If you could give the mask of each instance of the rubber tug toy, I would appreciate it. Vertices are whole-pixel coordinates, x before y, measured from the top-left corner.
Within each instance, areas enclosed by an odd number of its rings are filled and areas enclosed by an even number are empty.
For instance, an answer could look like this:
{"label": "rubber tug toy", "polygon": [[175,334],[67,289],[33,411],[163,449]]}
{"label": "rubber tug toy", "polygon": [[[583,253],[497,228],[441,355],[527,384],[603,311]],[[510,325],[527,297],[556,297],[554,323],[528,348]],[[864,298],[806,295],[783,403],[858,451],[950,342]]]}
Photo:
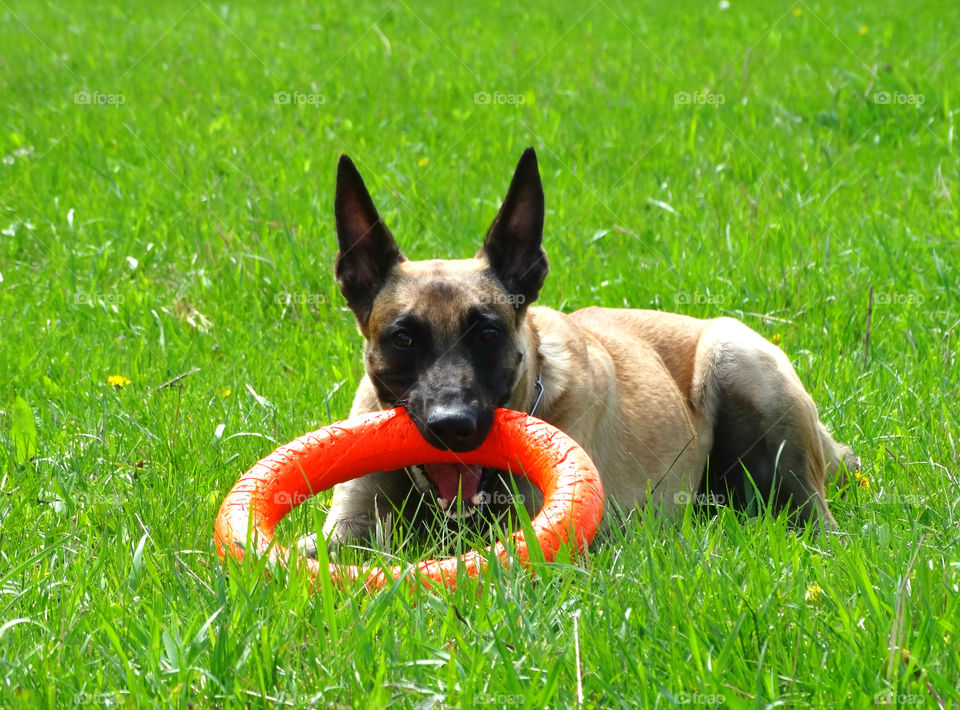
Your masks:
{"label": "rubber tug toy", "polygon": [[[604,496],[599,474],[586,452],[566,434],[541,420],[516,411],[497,409],[491,430],[481,447],[465,453],[436,449],[424,440],[406,411],[398,408],[359,416],[313,431],[277,449],[246,472],[224,499],[216,519],[214,537],[219,555],[242,560],[246,551],[252,551],[282,565],[291,559],[289,550],[272,542],[275,527],[289,512],[310,497],[339,483],[376,471],[393,470],[417,464],[458,463],[487,466],[527,477],[544,495],[544,505],[531,524],[545,560],[551,563],[562,546],[571,544],[582,553],[593,540],[603,516]],[[364,580],[365,587],[374,591],[409,574],[427,588],[436,582],[454,590],[459,575],[480,576],[492,550],[487,547],[486,554],[476,550],[450,559],[422,561],[414,565],[386,567],[329,564],[329,575],[339,585],[345,580]],[[528,548],[522,532],[512,534],[513,559],[528,565]],[[492,548],[493,555],[504,565],[510,556],[503,542],[497,542]],[[306,565],[315,579],[321,572],[317,560],[300,556],[298,562]]]}

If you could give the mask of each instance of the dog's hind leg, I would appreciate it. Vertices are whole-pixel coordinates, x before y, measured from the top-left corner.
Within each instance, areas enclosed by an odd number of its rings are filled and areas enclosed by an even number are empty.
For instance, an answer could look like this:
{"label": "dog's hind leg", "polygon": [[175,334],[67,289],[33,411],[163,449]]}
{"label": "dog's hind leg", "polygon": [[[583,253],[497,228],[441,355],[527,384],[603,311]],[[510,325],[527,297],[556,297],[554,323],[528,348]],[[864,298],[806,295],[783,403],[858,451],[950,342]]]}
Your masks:
{"label": "dog's hind leg", "polygon": [[844,454],[835,442],[828,452],[824,451],[826,429],[820,424],[817,408],[782,351],[740,322],[729,318],[721,318],[712,322],[701,336],[698,344],[691,393],[691,402],[714,426],[714,441],[707,470],[707,489],[717,496],[728,496],[733,506],[744,507],[753,487],[762,499],[771,501],[775,509],[788,508],[796,524],[816,523],[827,529],[835,529],[835,522],[827,505],[824,489],[828,467],[836,468],[835,460]]}

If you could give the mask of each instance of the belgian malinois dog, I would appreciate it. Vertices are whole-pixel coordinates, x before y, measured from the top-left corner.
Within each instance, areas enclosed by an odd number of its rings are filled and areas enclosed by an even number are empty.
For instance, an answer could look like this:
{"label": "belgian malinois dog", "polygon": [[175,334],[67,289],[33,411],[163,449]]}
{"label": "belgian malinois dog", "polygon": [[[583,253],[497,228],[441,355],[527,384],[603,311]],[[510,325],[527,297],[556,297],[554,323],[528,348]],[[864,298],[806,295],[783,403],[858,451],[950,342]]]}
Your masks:
{"label": "belgian malinois dog", "polygon": [[[786,508],[793,522],[830,530],[836,526],[825,497],[825,482],[843,462],[851,471],[859,464],[851,449],[835,441],[819,419],[818,410],[782,351],[739,321],[725,317],[708,320],[655,311],[591,307],[568,314],[533,305],[548,273],[548,261],[542,246],[545,198],[533,148],[522,155],[503,203],[474,259],[408,261],[381,219],[356,167],[347,156],[340,157],[334,210],[339,244],[334,275],[364,337],[364,375],[353,402],[351,415],[404,406],[428,443],[454,451],[469,451],[485,441],[496,407],[532,412],[567,433],[589,453],[600,472],[609,507],[626,513],[651,501],[669,511],[701,501],[744,507],[753,500],[767,501],[775,511]],[[526,480],[473,466],[443,464],[374,473],[336,486],[323,532],[333,546],[372,538],[403,511],[427,509],[462,522],[482,509],[510,506],[518,493],[533,516],[541,500]],[[316,554],[314,537],[301,540],[301,550]]]}

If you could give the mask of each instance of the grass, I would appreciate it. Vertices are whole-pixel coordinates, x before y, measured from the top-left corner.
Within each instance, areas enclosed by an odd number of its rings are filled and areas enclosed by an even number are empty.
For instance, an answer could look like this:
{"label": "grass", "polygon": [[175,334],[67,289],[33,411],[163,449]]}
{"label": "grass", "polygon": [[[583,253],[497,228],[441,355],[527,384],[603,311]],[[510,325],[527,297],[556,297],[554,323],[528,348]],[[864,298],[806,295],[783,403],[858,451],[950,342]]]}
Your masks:
{"label": "grass", "polygon": [[[0,707],[140,706],[568,707],[624,707],[714,706],[743,707],[956,707],[960,702],[957,295],[960,225],[955,128],[960,25],[951,3],[743,2],[633,5],[620,0],[479,8],[451,3],[60,3],[2,0],[0,131]],[[496,211],[519,153],[537,146],[548,202],[546,245],[553,267],[540,301],[568,311],[594,303],[738,316],[786,349],[833,431],[862,456],[866,483],[828,491],[842,533],[820,538],[790,532],[779,518],[641,516],[606,535],[582,562],[538,567],[537,576],[494,568],[482,584],[439,595],[322,589],[314,595],[296,573],[267,580],[255,564],[223,568],[212,549],[212,523],[221,499],[242,471],[282,442],[346,415],[361,366],[359,337],[331,278],[335,159],[348,151],[364,175],[383,215],[411,258],[470,256]],[[323,520],[315,505],[281,526],[288,539]]]}

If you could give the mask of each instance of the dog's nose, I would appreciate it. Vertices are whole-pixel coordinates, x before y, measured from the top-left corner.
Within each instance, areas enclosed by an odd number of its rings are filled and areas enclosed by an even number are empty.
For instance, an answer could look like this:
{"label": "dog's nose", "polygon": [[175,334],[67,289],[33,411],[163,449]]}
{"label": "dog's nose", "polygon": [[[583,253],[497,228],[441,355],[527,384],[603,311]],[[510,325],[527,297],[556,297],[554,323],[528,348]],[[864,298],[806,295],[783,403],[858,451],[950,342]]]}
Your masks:
{"label": "dog's nose", "polygon": [[427,418],[426,423],[427,429],[437,441],[432,443],[441,447],[455,451],[467,451],[478,447],[482,442],[482,438],[478,436],[479,432],[477,416],[468,409],[438,408],[432,411]]}

